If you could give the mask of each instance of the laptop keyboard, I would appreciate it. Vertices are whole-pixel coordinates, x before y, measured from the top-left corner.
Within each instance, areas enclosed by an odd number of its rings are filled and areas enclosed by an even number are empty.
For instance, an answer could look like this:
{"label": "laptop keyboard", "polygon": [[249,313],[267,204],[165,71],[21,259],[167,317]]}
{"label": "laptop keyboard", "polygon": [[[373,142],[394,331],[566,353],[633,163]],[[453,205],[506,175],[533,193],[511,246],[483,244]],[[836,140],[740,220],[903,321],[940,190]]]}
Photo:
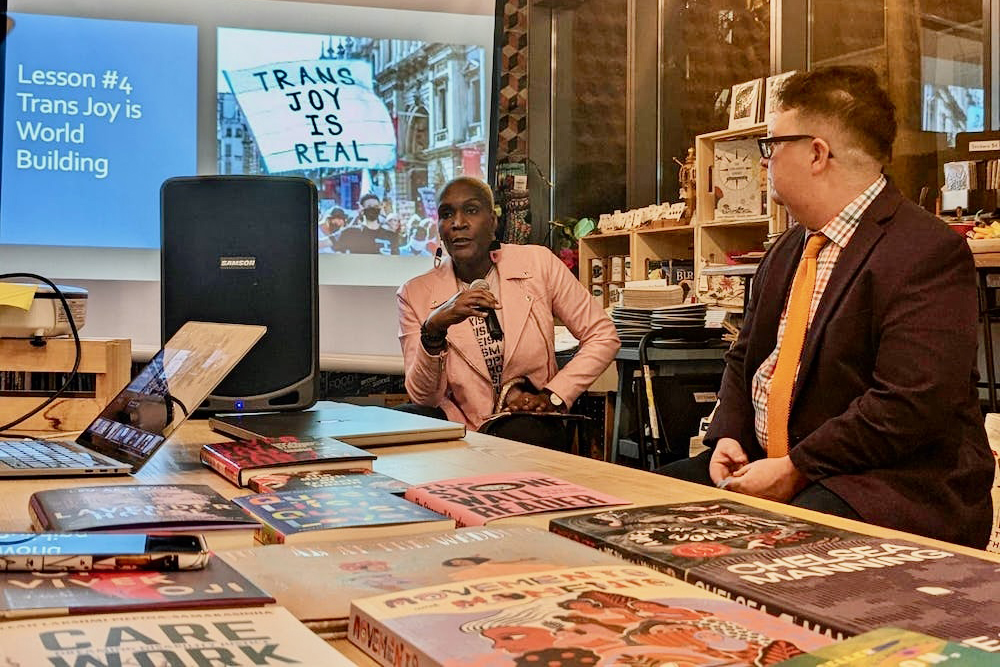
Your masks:
{"label": "laptop keyboard", "polygon": [[99,461],[88,453],[74,451],[62,443],[33,440],[13,440],[9,441],[0,441],[0,463],[5,464],[10,469],[47,469],[86,466],[105,465],[103,461]]}

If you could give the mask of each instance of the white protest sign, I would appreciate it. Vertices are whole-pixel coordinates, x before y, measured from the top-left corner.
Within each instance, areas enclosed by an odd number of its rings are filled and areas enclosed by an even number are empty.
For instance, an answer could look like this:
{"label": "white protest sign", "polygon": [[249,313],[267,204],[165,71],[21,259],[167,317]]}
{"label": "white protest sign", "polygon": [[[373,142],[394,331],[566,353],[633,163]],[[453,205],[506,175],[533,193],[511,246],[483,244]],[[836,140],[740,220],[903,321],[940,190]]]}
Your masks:
{"label": "white protest sign", "polygon": [[372,64],[362,60],[308,60],[303,61],[271,63],[247,69],[222,71],[226,80],[247,118],[269,173],[322,168],[393,169],[396,161],[396,138],[393,124],[385,105],[372,90]]}

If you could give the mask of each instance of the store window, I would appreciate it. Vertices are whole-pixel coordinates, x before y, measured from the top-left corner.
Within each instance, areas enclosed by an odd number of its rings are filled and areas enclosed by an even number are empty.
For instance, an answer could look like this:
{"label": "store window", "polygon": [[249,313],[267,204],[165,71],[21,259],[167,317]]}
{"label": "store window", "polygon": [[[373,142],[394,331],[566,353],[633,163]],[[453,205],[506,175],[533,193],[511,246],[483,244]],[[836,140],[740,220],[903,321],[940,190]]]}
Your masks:
{"label": "store window", "polygon": [[661,130],[662,134],[660,199],[664,201],[679,201],[676,159],[683,160],[689,147],[693,147],[696,135],[726,128],[729,120],[730,95],[734,84],[768,76],[770,72],[770,0],[709,0],[705,1],[669,0],[662,20],[661,83]]}
{"label": "store window", "polygon": [[899,131],[889,172],[906,196],[917,200],[925,187],[925,204],[930,208],[941,179],[941,166],[954,146],[957,132],[982,131],[986,126],[987,89],[984,66],[984,3],[979,0],[810,0],[809,67],[839,64],[867,65],[878,71],[897,108]]}

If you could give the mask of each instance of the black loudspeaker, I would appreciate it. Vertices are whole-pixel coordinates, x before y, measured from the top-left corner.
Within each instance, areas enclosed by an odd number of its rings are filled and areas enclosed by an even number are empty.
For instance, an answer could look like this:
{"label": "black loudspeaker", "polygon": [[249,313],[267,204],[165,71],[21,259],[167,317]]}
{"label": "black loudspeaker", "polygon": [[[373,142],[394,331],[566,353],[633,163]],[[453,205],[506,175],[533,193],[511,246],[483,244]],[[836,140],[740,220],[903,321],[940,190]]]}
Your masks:
{"label": "black loudspeaker", "polygon": [[164,343],[188,320],[266,325],[268,332],[201,406],[202,411],[248,411],[304,409],[316,402],[319,392],[317,254],[317,190],[309,179],[292,177],[240,176],[204,176],[167,179],[161,189],[161,280],[162,338]]}

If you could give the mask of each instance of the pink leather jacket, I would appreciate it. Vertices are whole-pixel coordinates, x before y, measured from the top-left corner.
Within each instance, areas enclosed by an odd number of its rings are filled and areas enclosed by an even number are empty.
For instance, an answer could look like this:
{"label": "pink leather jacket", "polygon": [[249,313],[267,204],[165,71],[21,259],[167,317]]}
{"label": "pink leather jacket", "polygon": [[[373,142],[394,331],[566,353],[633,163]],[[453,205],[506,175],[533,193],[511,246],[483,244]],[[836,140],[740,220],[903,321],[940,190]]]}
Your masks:
{"label": "pink leather jacket", "polygon": [[[549,389],[570,405],[614,359],[620,344],[614,325],[598,303],[555,255],[545,247],[503,244],[496,256],[502,309],[498,311],[504,332],[504,361],[502,383],[518,377],[527,377],[535,387]],[[464,423],[474,430],[493,412],[495,395],[488,371],[470,322],[466,320],[449,328],[446,350],[436,357],[428,354],[420,342],[420,326],[431,311],[454,295],[459,287],[449,258],[439,266],[405,283],[397,292],[400,328],[399,334],[404,358],[406,390],[416,404],[442,407],[450,420]],[[580,341],[579,349],[571,361],[560,370],[556,367],[553,315],[557,316]]]}

